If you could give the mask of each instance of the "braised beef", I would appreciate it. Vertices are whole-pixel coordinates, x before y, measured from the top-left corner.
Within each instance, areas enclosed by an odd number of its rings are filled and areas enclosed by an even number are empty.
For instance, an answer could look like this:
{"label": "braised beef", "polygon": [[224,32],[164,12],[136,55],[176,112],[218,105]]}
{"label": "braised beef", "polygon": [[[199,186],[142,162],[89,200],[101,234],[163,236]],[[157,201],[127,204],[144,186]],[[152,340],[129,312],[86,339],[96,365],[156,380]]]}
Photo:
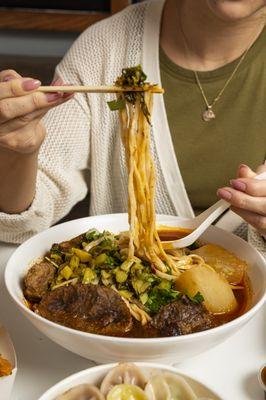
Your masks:
{"label": "braised beef", "polygon": [[162,307],[158,314],[153,318],[152,325],[159,330],[161,336],[176,336],[183,335],[206,330],[215,327],[215,322],[214,317],[209,313],[202,303],[198,304],[192,301],[186,296],[182,296],[180,299],[176,300],[169,304]]}
{"label": "braised beef", "polygon": [[65,252],[69,251],[74,247],[79,247],[84,240],[84,234],[80,234],[82,235],[79,235],[70,240],[62,242],[58,244],[58,243],[53,244],[52,249],[58,248],[59,251]]}
{"label": "braised beef", "polygon": [[49,287],[53,280],[55,275],[56,269],[53,265],[47,262],[41,262],[41,263],[33,265],[28,272],[24,280],[24,294],[27,299],[33,301],[39,301],[45,294],[48,291]]}
{"label": "braised beef", "polygon": [[132,328],[132,318],[129,309],[119,294],[110,288],[90,284],[86,285],[78,284],[77,285],[63,286],[49,292],[44,296],[39,304],[35,305],[35,312],[50,320],[78,330],[92,333],[115,336],[122,336]]}

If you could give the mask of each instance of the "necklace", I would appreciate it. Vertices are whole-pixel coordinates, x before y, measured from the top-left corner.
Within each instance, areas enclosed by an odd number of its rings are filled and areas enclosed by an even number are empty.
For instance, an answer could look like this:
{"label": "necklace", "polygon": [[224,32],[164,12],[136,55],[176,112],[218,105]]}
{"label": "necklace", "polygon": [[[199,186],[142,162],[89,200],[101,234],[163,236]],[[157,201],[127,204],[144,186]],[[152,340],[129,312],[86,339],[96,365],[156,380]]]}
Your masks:
{"label": "necklace", "polygon": [[233,71],[218,94],[214,99],[211,104],[209,102],[207,98],[199,78],[197,71],[193,71],[195,76],[196,81],[206,105],[206,110],[202,113],[202,117],[205,122],[207,122],[211,120],[212,119],[216,118],[216,116],[213,110],[213,107],[218,101],[220,99],[226,88],[229,84],[235,75],[246,55],[249,49],[249,47],[243,54]]}
{"label": "necklace", "polygon": [[[206,109],[203,111],[202,115],[202,119],[206,122],[216,118],[216,116],[213,110],[213,106],[216,104],[223,94],[225,90],[232,80],[236,74],[241,64],[245,58],[254,41],[253,39],[247,49],[243,53],[233,71],[218,94],[211,103],[208,100],[201,83],[198,75],[198,71],[192,70],[194,74],[196,82],[206,105]],[[189,48],[185,34],[182,25],[181,21],[180,12],[178,12],[180,29],[182,34],[185,47],[187,53],[189,53]]]}

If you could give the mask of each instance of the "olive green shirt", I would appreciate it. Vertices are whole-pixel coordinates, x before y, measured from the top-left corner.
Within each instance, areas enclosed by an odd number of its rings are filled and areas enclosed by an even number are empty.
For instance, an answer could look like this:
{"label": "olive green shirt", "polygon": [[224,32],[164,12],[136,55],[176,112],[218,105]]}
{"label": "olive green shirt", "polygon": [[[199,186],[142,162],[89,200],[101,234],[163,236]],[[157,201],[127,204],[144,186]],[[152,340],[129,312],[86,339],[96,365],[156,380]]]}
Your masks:
{"label": "olive green shirt", "polygon": [[[202,121],[202,114],[206,106],[192,71],[180,67],[170,60],[160,48],[160,65],[162,85],[165,89],[164,100],[174,148],[181,172],[192,206],[196,210],[201,210],[208,207],[217,200],[216,192],[218,188],[229,184],[229,179],[235,178],[238,165],[242,162],[254,169],[265,161],[266,157],[266,30],[264,30],[247,54],[234,77],[213,109],[217,117],[209,122]],[[215,98],[236,66],[239,59],[229,64],[213,71],[198,73],[200,80],[209,103]]]}

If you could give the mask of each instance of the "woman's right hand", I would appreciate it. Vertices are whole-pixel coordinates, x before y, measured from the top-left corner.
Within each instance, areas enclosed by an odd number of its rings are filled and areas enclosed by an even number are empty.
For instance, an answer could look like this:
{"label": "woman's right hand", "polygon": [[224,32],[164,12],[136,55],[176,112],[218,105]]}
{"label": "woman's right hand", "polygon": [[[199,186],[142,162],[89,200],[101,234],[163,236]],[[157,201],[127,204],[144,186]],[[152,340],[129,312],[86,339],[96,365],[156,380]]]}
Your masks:
{"label": "woman's right hand", "polygon": [[[41,85],[40,81],[34,79],[21,77],[18,73],[12,70],[0,71],[0,147],[10,150],[16,153],[25,154],[29,154],[38,151],[45,137],[45,128],[41,121],[43,117],[50,109],[59,105],[69,100],[74,95],[64,95],[60,93],[45,93],[37,92],[36,89]],[[52,84],[62,84],[62,82],[57,81]]]}

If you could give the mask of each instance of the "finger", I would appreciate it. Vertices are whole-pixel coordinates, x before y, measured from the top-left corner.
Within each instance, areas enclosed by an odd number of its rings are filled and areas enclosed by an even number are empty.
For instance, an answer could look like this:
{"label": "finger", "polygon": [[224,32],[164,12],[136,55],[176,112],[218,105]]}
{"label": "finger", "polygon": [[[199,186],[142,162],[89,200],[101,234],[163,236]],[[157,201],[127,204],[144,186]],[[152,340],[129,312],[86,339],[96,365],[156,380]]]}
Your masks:
{"label": "finger", "polygon": [[36,90],[41,84],[42,83],[38,80],[33,79],[29,78],[22,78],[18,79],[14,78],[15,79],[10,79],[0,84],[0,100],[17,97],[26,95],[30,92]]}
{"label": "finger", "polygon": [[18,97],[11,99],[0,100],[0,124],[16,118],[33,112],[37,110],[45,108],[50,105],[60,104],[60,102],[62,99],[62,93],[50,93],[32,92],[34,93],[22,97]]}
{"label": "finger", "polygon": [[13,119],[6,123],[0,125],[0,138],[2,135],[2,137],[16,131],[33,122],[34,121],[38,122],[39,121],[43,118],[47,111],[48,112],[51,108],[52,107],[47,107],[47,108],[40,110],[38,110],[20,117]]}
{"label": "finger", "polygon": [[[52,82],[51,86],[58,86],[56,85],[63,86],[71,86],[74,84],[68,83],[64,83],[61,78],[60,78],[56,79],[56,80]],[[74,97],[75,95],[75,93],[67,93],[61,92],[64,98]]]}
{"label": "finger", "polygon": [[266,217],[255,213],[238,208],[234,207],[231,207],[232,211],[233,211],[241,217],[248,223],[258,230],[261,234],[265,235],[266,233]]}
{"label": "finger", "polygon": [[[39,110],[34,111],[31,113],[24,115],[20,116],[0,125],[0,137],[14,131],[16,131],[31,123],[32,121],[36,120],[37,122],[40,121],[49,110],[55,107],[55,104],[48,106]],[[59,102],[56,103],[56,106],[60,105],[69,100],[68,98],[62,97]]]}
{"label": "finger", "polygon": [[246,165],[245,164],[241,164],[238,168],[238,172],[237,174],[238,178],[253,178],[256,174],[253,170]]}
{"label": "finger", "polygon": [[53,80],[51,84],[51,86],[59,86],[63,85],[63,80],[61,78],[57,78]]}
{"label": "finger", "polygon": [[240,191],[255,197],[266,197],[266,180],[257,180],[253,178],[242,178],[240,179],[236,179],[230,180],[230,183],[233,188]]}
{"label": "finger", "polygon": [[7,70],[0,71],[0,82],[6,82],[12,79],[17,78],[21,78],[21,76],[15,71],[11,69]]}
{"label": "finger", "polygon": [[12,151],[17,151],[20,153],[30,153],[40,147],[40,146],[44,139],[45,135],[45,130],[40,122],[33,121],[30,125],[23,128],[19,132],[13,132],[6,136],[6,140],[0,137],[0,144],[2,148],[12,149]]}
{"label": "finger", "polygon": [[244,210],[253,212],[261,215],[266,216],[266,197],[254,197],[229,187],[225,187],[217,190],[217,195],[228,202],[233,206]]}

